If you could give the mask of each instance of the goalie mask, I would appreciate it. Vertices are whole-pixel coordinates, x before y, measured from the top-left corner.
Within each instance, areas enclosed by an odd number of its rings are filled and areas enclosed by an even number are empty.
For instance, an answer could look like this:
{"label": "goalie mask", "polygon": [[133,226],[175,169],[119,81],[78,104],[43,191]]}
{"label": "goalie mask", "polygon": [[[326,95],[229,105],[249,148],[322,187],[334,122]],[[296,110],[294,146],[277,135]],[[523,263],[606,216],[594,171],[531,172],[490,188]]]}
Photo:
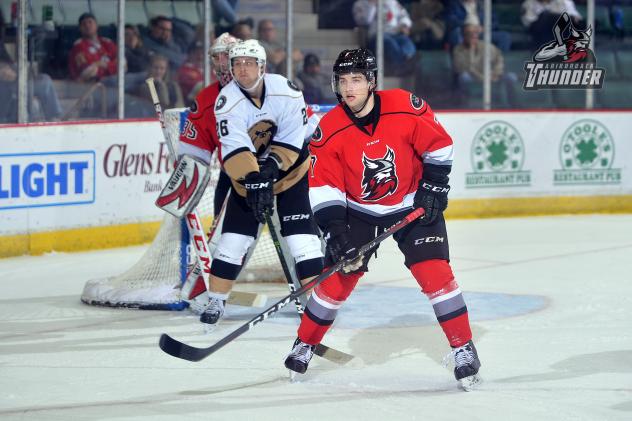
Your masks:
{"label": "goalie mask", "polygon": [[334,64],[331,83],[332,89],[336,96],[339,102],[342,102],[342,97],[340,93],[339,85],[340,75],[344,74],[355,73],[363,74],[369,85],[369,95],[376,90],[377,82],[377,62],[375,57],[369,49],[362,48],[343,50],[339,55]]}
{"label": "goalie mask", "polygon": [[[251,40],[241,41],[229,49],[229,66],[231,75],[239,87],[249,92],[251,92],[255,90],[261,82],[265,73],[266,59],[267,59],[264,47],[256,40],[250,39]],[[240,84],[235,77],[234,70],[235,61],[242,58],[254,58],[256,61],[258,69],[258,77],[255,83],[251,87],[247,88]]]}
{"label": "goalie mask", "polygon": [[211,60],[211,63],[217,79],[222,87],[229,83],[232,79],[229,67],[229,62],[228,53],[231,47],[241,41],[228,33],[224,32],[218,37],[215,40],[210,48],[208,53]]}

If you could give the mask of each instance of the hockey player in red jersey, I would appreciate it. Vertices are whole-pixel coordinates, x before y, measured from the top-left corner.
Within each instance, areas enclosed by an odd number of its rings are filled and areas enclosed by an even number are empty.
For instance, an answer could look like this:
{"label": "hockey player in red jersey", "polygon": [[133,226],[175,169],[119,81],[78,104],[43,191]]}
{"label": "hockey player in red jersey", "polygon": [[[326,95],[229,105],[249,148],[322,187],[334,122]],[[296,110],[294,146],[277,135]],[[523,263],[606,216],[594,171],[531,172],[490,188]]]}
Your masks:
{"label": "hockey player in red jersey", "polygon": [[309,172],[310,200],[316,221],[325,234],[326,246],[326,265],[344,259],[354,258],[353,263],[324,281],[315,288],[307,304],[292,351],[285,361],[286,368],[301,373],[305,372],[314,350],[334,321],[337,312],[368,268],[367,263],[373,255],[357,256],[357,249],[372,240],[377,232],[395,223],[413,208],[424,208],[424,217],[393,236],[405,258],[405,264],[433,306],[434,311],[451,347],[455,363],[454,376],[467,388],[479,381],[477,374],[480,364],[473,342],[466,305],[449,263],[448,241],[443,211],[447,208],[449,187],[448,181],[453,155],[452,141],[426,102],[409,92],[399,89],[376,91],[377,67],[375,57],[368,49],[343,50],[335,62],[331,86],[341,103],[324,116],[310,143],[311,167]]}

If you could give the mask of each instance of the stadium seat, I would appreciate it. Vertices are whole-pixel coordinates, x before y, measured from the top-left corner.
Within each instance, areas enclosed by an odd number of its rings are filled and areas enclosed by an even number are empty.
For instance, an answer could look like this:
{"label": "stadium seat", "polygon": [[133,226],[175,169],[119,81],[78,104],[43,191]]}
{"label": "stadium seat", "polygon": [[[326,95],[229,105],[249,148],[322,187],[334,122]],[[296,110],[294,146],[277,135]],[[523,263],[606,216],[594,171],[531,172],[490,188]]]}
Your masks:
{"label": "stadium seat", "polygon": [[193,1],[179,1],[175,3],[175,15],[176,17],[187,21],[193,25],[196,25],[202,22],[201,13],[202,11],[198,9],[199,2]]}
{"label": "stadium seat", "polygon": [[596,48],[595,52],[597,63],[597,67],[606,69],[606,80],[619,79],[620,75],[619,74],[615,52],[611,50],[597,49]]}
{"label": "stadium seat", "polygon": [[421,55],[416,68],[420,70],[416,73],[415,88],[415,92],[420,96],[426,99],[429,103],[435,107],[447,107],[454,106],[453,72],[449,53],[443,50],[426,50],[421,51]]}
{"label": "stadium seat", "polygon": [[632,108],[632,86],[629,81],[609,81],[607,75],[603,87],[601,90],[596,91],[596,99],[598,105],[604,108]]}
{"label": "stadium seat", "polygon": [[[617,67],[620,71],[618,76],[624,79],[628,80],[632,79],[632,50],[626,49],[621,49],[616,52],[615,56],[617,63]],[[608,80],[610,75],[606,74],[606,80]]]}
{"label": "stadium seat", "polygon": [[520,17],[520,8],[519,4],[512,4],[508,2],[501,4],[497,3],[493,5],[492,9],[497,18],[498,24],[498,29],[513,32],[525,32]]}
{"label": "stadium seat", "polygon": [[168,0],[154,0],[146,3],[146,9],[149,15],[149,19],[161,15],[168,17],[172,17],[174,14],[174,9],[172,6],[172,2]]}
{"label": "stadium seat", "polygon": [[125,18],[127,24],[140,25],[148,25],[149,20],[144,8],[142,0],[126,0],[126,11],[125,9],[126,20]]}
{"label": "stadium seat", "polygon": [[556,107],[559,108],[584,108],[586,103],[586,91],[583,89],[558,89],[556,90],[552,90],[553,99]]}
{"label": "stadium seat", "polygon": [[103,25],[113,24],[117,22],[118,12],[118,0],[100,0],[98,1],[91,1],[91,10],[100,26]]}
{"label": "stadium seat", "polygon": [[519,105],[522,108],[532,109],[549,108],[555,108],[555,104],[553,98],[551,90],[525,91],[519,85],[516,90],[517,92],[517,97]]}

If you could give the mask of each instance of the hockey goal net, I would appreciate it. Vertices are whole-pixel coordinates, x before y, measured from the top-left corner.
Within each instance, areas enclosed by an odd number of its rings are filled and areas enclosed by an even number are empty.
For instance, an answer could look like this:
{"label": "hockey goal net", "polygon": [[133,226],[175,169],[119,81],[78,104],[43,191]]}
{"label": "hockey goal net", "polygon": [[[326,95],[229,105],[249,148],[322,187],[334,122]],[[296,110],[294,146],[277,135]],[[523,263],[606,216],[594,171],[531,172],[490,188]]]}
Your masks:
{"label": "hockey goal net", "polygon": [[[181,310],[187,306],[180,295],[181,287],[192,264],[195,260],[194,250],[188,237],[188,231],[182,221],[166,213],[155,238],[138,262],[123,273],[105,278],[89,280],[84,287],[81,299],[85,304],[149,309]],[[260,233],[259,238],[249,256],[246,266],[238,279],[248,281],[270,281],[279,280],[283,276],[274,245],[268,232],[265,230]],[[214,191],[219,175],[219,166],[215,158],[211,166],[211,179],[203,197],[197,208],[207,233],[212,220]],[[171,109],[164,112],[168,141],[177,149],[179,132],[186,119],[186,109]],[[216,230],[216,234],[221,233],[221,222]]]}

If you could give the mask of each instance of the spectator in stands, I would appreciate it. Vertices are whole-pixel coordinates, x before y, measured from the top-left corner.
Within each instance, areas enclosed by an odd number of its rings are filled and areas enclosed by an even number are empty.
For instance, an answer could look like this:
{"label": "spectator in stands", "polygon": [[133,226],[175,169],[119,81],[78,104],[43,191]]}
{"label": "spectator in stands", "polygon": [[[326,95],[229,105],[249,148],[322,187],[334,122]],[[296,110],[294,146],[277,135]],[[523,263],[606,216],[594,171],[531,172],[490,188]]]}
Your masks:
{"label": "spectator in stands", "polygon": [[444,8],[443,3],[439,0],[419,0],[411,4],[411,16],[413,24],[411,31],[411,37],[419,48],[432,48],[441,46],[444,40],[445,34],[445,23],[442,15]]}
{"label": "spectator in stands", "polygon": [[[463,42],[463,27],[466,22],[482,26],[484,22],[484,8],[482,0],[448,0],[444,11],[446,27],[446,41],[451,48]],[[498,25],[495,13],[492,12],[492,43],[498,47],[501,51],[506,52],[510,50],[511,46],[511,37],[509,33],[505,31],[501,31],[497,29]]]}
{"label": "spectator in stands", "polygon": [[247,18],[239,21],[231,28],[230,34],[238,39],[244,40],[253,39],[253,23],[251,18]]}
{"label": "spectator in stands", "polygon": [[298,79],[302,82],[303,88],[303,93],[305,100],[308,104],[336,104],[337,100],[331,89],[331,77],[321,72],[320,67],[320,60],[316,55],[311,53],[305,55],[302,72],[298,73]]}
{"label": "spectator in stands", "polygon": [[[463,29],[463,42],[454,47],[452,54],[454,70],[461,93],[467,97],[473,85],[482,83],[484,78],[483,74],[484,60],[484,41],[480,40],[482,32],[482,27],[477,24],[466,23]],[[515,85],[517,82],[517,77],[514,73],[508,72],[504,72],[504,61],[502,53],[496,46],[491,45],[491,76],[492,82],[496,82],[502,90],[504,89],[508,101],[511,106],[515,106]]]}
{"label": "spectator in stands", "polygon": [[[60,119],[62,111],[55,88],[51,79],[47,74],[42,73],[35,75],[29,72],[29,84],[32,90],[29,93],[29,101],[28,105],[30,117],[30,121],[44,120],[47,121],[56,121]],[[15,65],[16,64],[9,60],[0,58],[0,123],[17,122],[17,69]],[[33,97],[38,101],[32,101]]]}
{"label": "spectator in stands", "polygon": [[96,19],[91,13],[83,13],[79,18],[79,29],[81,36],[74,44],[69,53],[68,65],[71,79],[84,82],[91,82],[98,81],[107,76],[116,74],[117,70],[117,48],[115,43],[107,38],[98,36],[98,27]]}
{"label": "spectator in stands", "polygon": [[186,59],[186,55],[183,51],[182,47],[175,42],[172,35],[173,27],[171,20],[164,16],[158,16],[150,20],[150,31],[148,36],[144,37],[143,42],[146,48],[151,52],[167,58],[170,64],[170,68],[174,71],[182,65]]}
{"label": "spectator in stands", "polygon": [[533,48],[538,48],[542,45],[552,40],[552,30],[558,18],[563,12],[567,12],[575,26],[582,23],[582,17],[572,0],[526,0],[522,2],[521,11],[521,20],[531,37]]}
{"label": "spectator in stands", "polygon": [[[384,52],[387,65],[386,72],[396,73],[402,75],[411,73],[414,64],[413,60],[416,52],[416,48],[410,37],[412,22],[406,9],[396,0],[385,0],[383,8],[384,16]],[[368,27],[368,47],[375,51],[377,22],[377,0],[355,0],[352,10],[356,25],[363,27]]]}
{"label": "spectator in stands", "polygon": [[[169,61],[166,57],[156,54],[151,57],[149,69],[146,77],[153,77],[159,99],[163,109],[184,107],[182,94],[181,90],[177,83],[173,82],[170,77]],[[153,109],[150,92],[145,82],[137,86],[136,94],[139,96],[148,100],[148,106]]]}
{"label": "spectator in stands", "polygon": [[138,28],[134,25],[127,24],[125,27],[125,55],[127,67],[127,71],[131,73],[141,72],[145,72],[149,66],[150,52],[144,46]]}
{"label": "spectator in stands", "polygon": [[[268,73],[274,73],[286,75],[286,50],[284,45],[278,39],[278,32],[276,26],[272,20],[268,19],[264,19],[259,21],[257,29],[259,41],[266,51],[267,59],[266,66]],[[294,49],[292,53],[293,67],[295,70],[300,64],[304,57],[300,50]]]}
{"label": "spectator in stands", "polygon": [[[192,102],[200,88],[204,86],[204,48],[202,44],[196,44],[190,51],[186,62],[178,69],[176,78],[182,92],[182,94],[187,104]],[[211,82],[214,82],[214,74],[211,72]],[[199,85],[198,89],[193,89]],[[195,91],[193,96],[190,94]]]}

